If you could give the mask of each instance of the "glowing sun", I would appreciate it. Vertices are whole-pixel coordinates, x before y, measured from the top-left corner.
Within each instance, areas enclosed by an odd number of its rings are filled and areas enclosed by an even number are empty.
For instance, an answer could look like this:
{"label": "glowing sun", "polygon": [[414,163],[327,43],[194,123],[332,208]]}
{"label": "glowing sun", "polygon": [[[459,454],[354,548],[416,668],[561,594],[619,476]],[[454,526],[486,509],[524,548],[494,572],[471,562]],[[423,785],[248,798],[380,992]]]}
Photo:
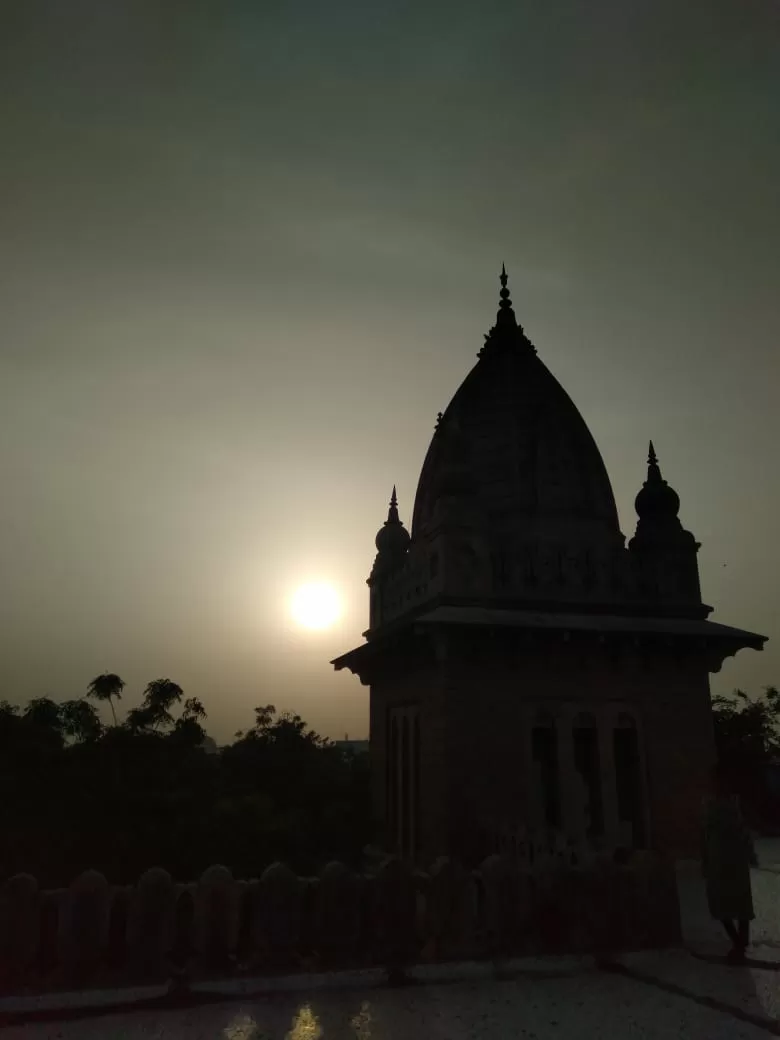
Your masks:
{"label": "glowing sun", "polygon": [[300,586],[293,595],[290,603],[292,617],[300,626],[310,629],[324,629],[333,625],[338,619],[341,614],[341,601],[335,588],[331,585],[324,583],[313,583]]}

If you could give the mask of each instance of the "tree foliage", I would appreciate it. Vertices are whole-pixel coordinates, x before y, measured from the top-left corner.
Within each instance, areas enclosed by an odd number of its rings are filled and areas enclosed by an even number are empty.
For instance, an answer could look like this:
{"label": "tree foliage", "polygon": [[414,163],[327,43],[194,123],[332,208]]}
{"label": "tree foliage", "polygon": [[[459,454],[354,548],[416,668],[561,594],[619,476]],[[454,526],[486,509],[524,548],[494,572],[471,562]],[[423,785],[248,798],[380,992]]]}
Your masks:
{"label": "tree foliage", "polygon": [[767,769],[771,763],[780,760],[780,693],[777,688],[769,686],[757,697],[750,698],[744,691],[736,689],[731,696],[715,696],[712,702],[716,745],[719,761],[727,767],[742,798],[745,809],[754,822],[777,822],[780,818],[780,808],[771,796],[767,780]]}
{"label": "tree foliage", "polygon": [[766,687],[762,694],[752,700],[744,691],[737,689],[730,697],[716,696],[713,701],[716,741],[721,755],[733,762],[767,763],[775,756],[780,755],[780,691],[774,687]]}
{"label": "tree foliage", "polygon": [[[95,867],[116,883],[132,883],[148,866],[161,865],[181,881],[192,880],[211,863],[224,862],[239,876],[254,876],[274,859],[283,859],[300,872],[315,870],[333,857],[355,862],[371,836],[368,767],[365,756],[347,757],[292,712],[277,713],[272,704],[256,708],[253,726],[217,754],[204,747],[206,710],[198,698],[186,698],[180,686],[166,678],[148,683],[140,706],[129,711],[124,723],[103,727],[94,704],[85,699],[57,703],[47,696],[30,702],[24,710],[0,700],[0,877],[27,870],[48,886],[65,885],[84,868]],[[89,687],[91,699],[112,703],[125,687],[118,675],[96,678]]]}
{"label": "tree foliage", "polygon": [[92,680],[89,685],[87,696],[100,701],[105,701],[109,703],[115,726],[117,723],[116,714],[114,704],[114,699],[120,699],[125,683],[117,673],[103,673]]}

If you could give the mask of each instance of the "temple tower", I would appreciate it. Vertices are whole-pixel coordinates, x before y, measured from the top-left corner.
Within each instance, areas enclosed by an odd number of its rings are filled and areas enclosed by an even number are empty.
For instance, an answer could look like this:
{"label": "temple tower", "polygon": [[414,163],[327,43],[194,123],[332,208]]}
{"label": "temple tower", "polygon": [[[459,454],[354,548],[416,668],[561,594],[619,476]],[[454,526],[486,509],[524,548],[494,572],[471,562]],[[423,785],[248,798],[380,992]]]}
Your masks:
{"label": "temple tower", "polygon": [[573,842],[599,848],[654,847],[678,856],[696,852],[699,815],[714,751],[708,675],[742,647],[762,648],[765,637],[707,621],[711,609],[700,598],[696,540],[679,522],[680,498],[663,478],[651,443],[646,480],[636,498],[637,528],[627,547],[619,525],[614,495],[601,455],[580,412],[540,358],[515,316],[503,268],[498,313],[473,367],[439,419],[421,470],[409,533],[402,523],[394,487],[387,519],[376,537],[377,554],[370,577],[370,620],[363,644],[332,662],[337,669],[348,668],[370,687],[370,745],[378,841],[415,861],[447,853],[473,862],[498,847],[506,834],[559,831]]}

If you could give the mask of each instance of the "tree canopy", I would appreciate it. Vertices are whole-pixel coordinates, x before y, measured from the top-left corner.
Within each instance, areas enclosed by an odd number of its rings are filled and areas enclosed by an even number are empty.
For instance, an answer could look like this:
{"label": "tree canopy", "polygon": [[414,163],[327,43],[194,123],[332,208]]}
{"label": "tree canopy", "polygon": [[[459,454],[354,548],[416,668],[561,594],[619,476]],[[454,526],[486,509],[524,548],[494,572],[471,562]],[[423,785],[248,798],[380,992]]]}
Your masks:
{"label": "tree canopy", "polygon": [[729,696],[715,696],[712,701],[715,738],[719,761],[726,766],[742,799],[744,810],[753,823],[759,825],[765,823],[776,824],[780,819],[780,809],[770,791],[767,779],[767,770],[771,763],[780,761],[780,693],[777,688],[770,686],[755,698],[738,689]]}
{"label": "tree canopy", "polygon": [[257,707],[253,726],[215,753],[209,750],[203,725],[207,715],[202,703],[166,677],[147,685],[140,705],[128,711],[125,721],[104,727],[93,702],[118,698],[125,684],[114,674],[109,682],[92,681],[88,698],[57,703],[47,696],[32,701],[23,709],[0,700],[0,877],[27,870],[46,886],[66,885],[81,871],[93,866],[115,883],[132,883],[149,866],[161,865],[179,880],[195,879],[210,863],[226,863],[237,876],[254,876],[277,858],[301,872],[314,871],[333,857],[356,863],[371,831],[367,756],[347,756],[291,712],[277,713],[273,705]]}

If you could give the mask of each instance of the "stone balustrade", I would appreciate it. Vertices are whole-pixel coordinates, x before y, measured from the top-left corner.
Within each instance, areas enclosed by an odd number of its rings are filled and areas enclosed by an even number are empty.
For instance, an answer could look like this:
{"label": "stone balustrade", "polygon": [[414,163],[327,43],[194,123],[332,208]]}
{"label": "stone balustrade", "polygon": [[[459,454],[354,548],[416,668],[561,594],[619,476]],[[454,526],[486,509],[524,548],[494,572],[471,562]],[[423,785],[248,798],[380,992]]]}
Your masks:
{"label": "stone balustrade", "polygon": [[651,854],[636,854],[627,865],[617,865],[607,856],[577,867],[561,858],[539,858],[532,868],[509,855],[495,854],[473,872],[448,859],[440,859],[425,873],[391,857],[370,875],[356,873],[340,863],[329,863],[316,878],[300,878],[281,863],[272,864],[256,879],[238,881],[224,865],[210,866],[195,883],[178,884],[161,868],[148,869],[133,886],[112,886],[98,871],[85,871],[66,889],[41,891],[31,875],[17,875],[0,885],[0,989],[6,993],[170,980],[298,972],[381,966],[395,979],[416,963],[557,953],[605,955],[620,950],[677,944],[681,935],[674,866]]}

